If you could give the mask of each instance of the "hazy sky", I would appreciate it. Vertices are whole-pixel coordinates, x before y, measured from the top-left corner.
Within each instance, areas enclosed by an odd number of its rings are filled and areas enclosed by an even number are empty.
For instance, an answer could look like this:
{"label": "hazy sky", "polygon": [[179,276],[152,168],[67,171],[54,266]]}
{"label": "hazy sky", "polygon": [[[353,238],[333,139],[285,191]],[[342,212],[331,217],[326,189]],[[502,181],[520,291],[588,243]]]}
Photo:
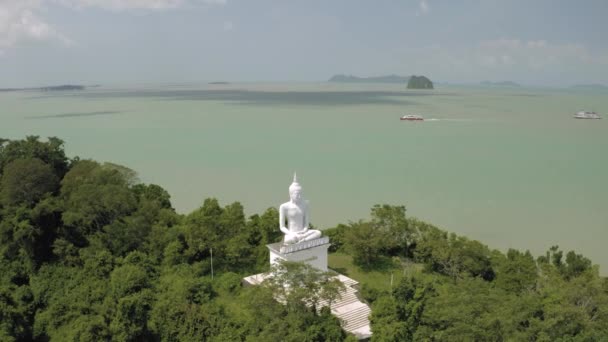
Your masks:
{"label": "hazy sky", "polygon": [[439,82],[478,82],[484,80],[511,80],[525,84],[562,86],[580,83],[608,83],[608,0],[458,0],[402,0],[398,1],[326,0],[0,0],[0,87],[71,83],[92,84],[155,82],[250,81],[322,81],[337,73],[365,76],[387,74],[423,74]]}

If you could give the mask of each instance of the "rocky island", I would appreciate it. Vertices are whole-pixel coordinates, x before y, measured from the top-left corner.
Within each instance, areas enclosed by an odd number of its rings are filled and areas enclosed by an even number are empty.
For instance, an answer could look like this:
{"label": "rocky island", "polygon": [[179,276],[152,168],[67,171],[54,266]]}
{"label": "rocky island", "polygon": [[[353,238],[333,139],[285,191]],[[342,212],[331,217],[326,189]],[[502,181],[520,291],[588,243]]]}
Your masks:
{"label": "rocky island", "polygon": [[409,80],[407,85],[407,89],[434,89],[433,83],[431,80],[424,76],[411,76]]}

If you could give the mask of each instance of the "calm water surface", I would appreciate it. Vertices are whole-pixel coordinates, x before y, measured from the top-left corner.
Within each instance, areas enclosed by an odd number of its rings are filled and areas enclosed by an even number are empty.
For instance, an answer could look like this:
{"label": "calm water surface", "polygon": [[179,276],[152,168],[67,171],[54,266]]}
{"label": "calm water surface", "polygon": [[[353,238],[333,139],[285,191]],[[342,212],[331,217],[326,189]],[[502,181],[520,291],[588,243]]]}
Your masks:
{"label": "calm water surface", "polygon": [[[493,248],[530,249],[536,256],[556,244],[567,250],[575,249],[601,265],[603,275],[608,272],[608,181],[608,94],[549,89],[487,89],[443,86],[431,92],[405,91],[398,85],[299,84],[237,84],[229,85],[130,87],[103,87],[76,93],[0,93],[0,137],[19,139],[26,135],[57,136],[65,140],[68,155],[124,164],[138,171],[142,181],[157,183],[170,191],[175,208],[185,213],[201,205],[205,197],[216,197],[224,204],[240,200],[250,215],[286,201],[293,171],[297,171],[306,197],[311,201],[313,225],[324,227],[368,217],[369,209],[375,203],[405,204],[409,214],[429,221],[445,229],[483,241]],[[571,114],[580,109],[594,110],[606,117],[602,120],[573,120]],[[400,115],[417,112],[432,120],[421,122],[399,122]]]}

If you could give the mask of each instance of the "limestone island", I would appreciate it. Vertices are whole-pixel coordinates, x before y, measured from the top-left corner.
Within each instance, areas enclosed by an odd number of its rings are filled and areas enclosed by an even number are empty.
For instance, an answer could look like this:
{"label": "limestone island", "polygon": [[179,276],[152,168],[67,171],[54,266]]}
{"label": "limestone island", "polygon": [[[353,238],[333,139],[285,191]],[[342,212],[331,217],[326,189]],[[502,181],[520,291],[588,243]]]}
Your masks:
{"label": "limestone island", "polygon": [[410,78],[407,85],[407,89],[434,89],[433,83],[431,80],[424,76],[416,76],[414,75],[410,77]]}

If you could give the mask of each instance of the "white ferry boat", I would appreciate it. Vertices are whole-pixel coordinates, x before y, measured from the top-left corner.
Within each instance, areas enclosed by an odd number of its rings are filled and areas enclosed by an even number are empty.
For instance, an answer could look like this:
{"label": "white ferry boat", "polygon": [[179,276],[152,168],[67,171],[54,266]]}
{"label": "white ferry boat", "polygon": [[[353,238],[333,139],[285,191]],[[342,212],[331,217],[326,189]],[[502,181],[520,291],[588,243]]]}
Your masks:
{"label": "white ferry boat", "polygon": [[419,115],[415,115],[409,114],[411,115],[405,115],[400,118],[400,120],[413,121],[422,121],[425,119],[421,116]]}
{"label": "white ferry boat", "polygon": [[586,111],[580,111],[574,114],[574,116],[575,119],[601,119],[601,117],[596,112],[590,111],[592,112]]}

